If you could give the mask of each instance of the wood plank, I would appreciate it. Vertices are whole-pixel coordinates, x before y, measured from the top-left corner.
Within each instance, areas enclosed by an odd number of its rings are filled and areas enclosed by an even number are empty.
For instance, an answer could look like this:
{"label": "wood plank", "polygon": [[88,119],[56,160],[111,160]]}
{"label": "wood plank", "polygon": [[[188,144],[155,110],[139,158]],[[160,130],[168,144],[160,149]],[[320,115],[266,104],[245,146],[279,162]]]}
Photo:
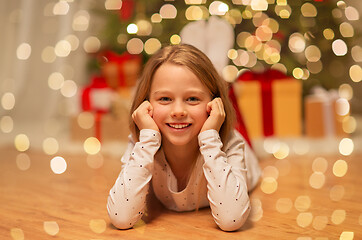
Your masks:
{"label": "wood plank", "polygon": [[[51,237],[44,229],[44,223],[56,226],[54,230],[58,239],[204,239],[297,239],[301,237],[339,239],[343,232],[353,232],[355,239],[362,239],[362,194],[361,190],[362,180],[360,170],[362,169],[361,154],[357,154],[346,157],[336,155],[324,156],[328,164],[325,174],[315,174],[317,179],[324,175],[325,183],[319,190],[310,186],[310,178],[313,173],[312,165],[317,156],[291,156],[286,159],[278,160],[273,157],[267,157],[261,160],[261,167],[279,171],[276,191],[270,194],[263,192],[264,183],[260,182],[259,186],[251,193],[252,213],[245,225],[238,232],[224,232],[218,229],[212,218],[209,207],[195,212],[176,213],[165,209],[151,196],[148,213],[132,230],[117,230],[110,223],[106,209],[106,203],[109,190],[113,184],[121,168],[119,159],[111,156],[104,156],[104,164],[99,169],[93,169],[87,165],[87,155],[61,155],[67,161],[67,170],[61,174],[54,174],[50,167],[52,157],[37,151],[26,152],[31,164],[29,169],[24,171],[19,169],[16,163],[16,158],[19,153],[12,147],[1,147],[0,152],[0,239],[46,239]],[[347,172],[343,177],[338,177],[333,174],[333,165],[340,159],[349,165]],[[284,208],[278,211],[276,205],[281,198],[285,201]],[[303,200],[301,206],[295,205],[303,197],[310,200],[310,206]],[[14,236],[18,232],[23,233],[24,238]],[[344,190],[343,195],[338,195],[338,189]],[[265,190],[273,191],[269,187]],[[288,203],[291,204],[288,212]],[[273,186],[272,181],[268,186]],[[344,210],[346,215],[343,219]]]}

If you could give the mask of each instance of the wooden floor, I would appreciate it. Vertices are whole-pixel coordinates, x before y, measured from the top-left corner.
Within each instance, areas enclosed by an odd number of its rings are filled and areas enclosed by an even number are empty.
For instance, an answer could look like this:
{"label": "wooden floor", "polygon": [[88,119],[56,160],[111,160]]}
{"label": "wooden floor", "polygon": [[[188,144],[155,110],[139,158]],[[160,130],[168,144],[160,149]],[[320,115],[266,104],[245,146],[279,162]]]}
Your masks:
{"label": "wooden floor", "polygon": [[[251,194],[252,213],[247,222],[239,232],[224,232],[218,229],[211,216],[208,207],[197,212],[177,213],[166,210],[154,201],[153,206],[149,208],[148,215],[131,230],[117,230],[110,224],[106,210],[106,202],[108,191],[113,184],[120,170],[119,158],[104,156],[104,163],[100,168],[94,169],[90,167],[86,155],[61,155],[67,162],[67,170],[61,174],[55,174],[50,167],[52,157],[36,151],[25,152],[30,160],[30,169],[20,170],[16,160],[19,153],[12,147],[1,147],[0,155],[0,239],[92,239],[264,239],[296,239],[300,240],[315,239],[362,239],[362,155],[352,155],[344,158],[342,155],[324,156],[328,164],[322,160],[315,160],[317,156],[301,156],[278,160],[271,156],[261,160],[261,165],[265,172],[265,178]],[[347,172],[343,175],[347,167]]]}

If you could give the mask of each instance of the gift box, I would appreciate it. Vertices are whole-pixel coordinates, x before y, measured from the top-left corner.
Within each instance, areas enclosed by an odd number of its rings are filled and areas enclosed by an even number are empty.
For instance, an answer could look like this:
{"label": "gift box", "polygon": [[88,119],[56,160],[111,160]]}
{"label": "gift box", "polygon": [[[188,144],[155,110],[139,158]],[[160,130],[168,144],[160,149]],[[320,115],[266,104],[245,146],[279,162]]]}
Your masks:
{"label": "gift box", "polygon": [[287,76],[276,70],[268,70],[262,73],[256,73],[247,71],[240,75],[234,85],[240,111],[244,119],[250,139],[270,136],[283,137],[287,137],[300,136],[302,131],[301,101],[302,89],[301,82],[293,78]]}
{"label": "gift box", "polygon": [[122,54],[117,54],[110,51],[106,51],[103,56],[106,60],[102,65],[101,70],[104,77],[108,86],[113,89],[132,87],[135,86],[141,70],[142,59],[141,59],[140,55],[132,55],[127,52]]}
{"label": "gift box", "polygon": [[309,95],[305,97],[305,106],[304,110],[305,114],[305,132],[306,136],[313,138],[332,137],[346,137],[349,135],[343,131],[343,121],[346,116],[349,116],[349,112],[342,116],[337,113],[338,101],[340,98],[335,90],[327,91],[321,88],[317,88],[313,90],[313,94]]}
{"label": "gift box", "polygon": [[82,105],[82,110],[85,111],[102,112],[104,113],[109,111],[112,102],[116,95],[116,93],[113,89],[109,88],[104,78],[100,76],[93,76],[91,79],[91,83],[87,86],[82,89],[81,99]]}
{"label": "gift box", "polygon": [[84,141],[90,137],[96,137],[100,142],[119,141],[127,141],[129,133],[128,120],[128,114],[125,114],[121,117],[115,117],[113,114],[107,113],[82,112],[76,116],[72,116],[70,126],[71,139],[75,141]]}

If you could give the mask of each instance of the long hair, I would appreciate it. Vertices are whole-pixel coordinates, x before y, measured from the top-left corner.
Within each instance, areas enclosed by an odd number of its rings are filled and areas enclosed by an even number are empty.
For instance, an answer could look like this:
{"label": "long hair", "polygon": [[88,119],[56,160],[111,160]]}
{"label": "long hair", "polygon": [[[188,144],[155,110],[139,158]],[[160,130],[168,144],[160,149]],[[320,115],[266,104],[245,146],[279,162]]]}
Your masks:
{"label": "long hair", "polygon": [[224,142],[234,126],[235,113],[234,112],[233,107],[229,99],[227,89],[227,83],[220,77],[212,63],[205,54],[193,46],[185,44],[181,44],[179,45],[167,46],[161,49],[150,58],[146,64],[138,83],[132,105],[130,111],[129,121],[130,125],[130,130],[135,140],[139,140],[139,130],[137,126],[134,122],[131,116],[132,114],[142,102],[149,99],[150,90],[154,74],[161,65],[165,63],[169,63],[185,67],[195,74],[200,81],[208,88],[213,98],[220,97],[224,105],[226,116],[224,121],[220,129],[219,133],[222,140]]}

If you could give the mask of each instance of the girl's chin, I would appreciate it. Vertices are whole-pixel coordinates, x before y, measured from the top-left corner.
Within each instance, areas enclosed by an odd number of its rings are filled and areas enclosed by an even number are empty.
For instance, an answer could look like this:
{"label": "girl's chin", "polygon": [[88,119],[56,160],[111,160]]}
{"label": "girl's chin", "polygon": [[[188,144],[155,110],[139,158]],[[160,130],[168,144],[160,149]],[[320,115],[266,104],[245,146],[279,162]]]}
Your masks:
{"label": "girl's chin", "polygon": [[183,146],[189,145],[194,139],[186,138],[167,138],[167,140],[166,140],[169,144],[180,147]]}

